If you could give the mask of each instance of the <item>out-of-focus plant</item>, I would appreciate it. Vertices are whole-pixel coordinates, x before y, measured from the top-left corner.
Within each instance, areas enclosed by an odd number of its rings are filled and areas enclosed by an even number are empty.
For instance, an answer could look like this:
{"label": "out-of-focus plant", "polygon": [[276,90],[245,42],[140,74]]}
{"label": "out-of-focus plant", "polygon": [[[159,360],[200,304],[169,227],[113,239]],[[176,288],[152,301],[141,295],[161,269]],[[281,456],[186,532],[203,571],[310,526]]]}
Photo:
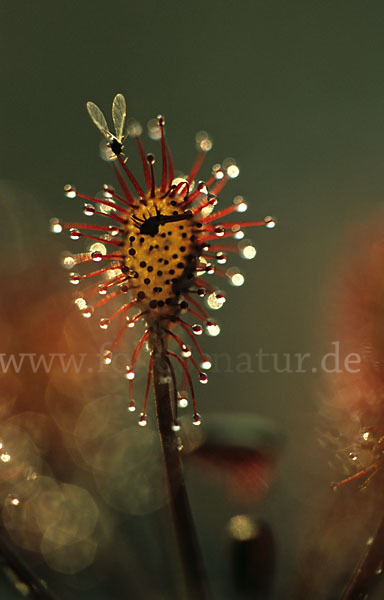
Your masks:
{"label": "out-of-focus plant", "polygon": [[[336,494],[332,503],[328,497],[329,510],[311,534],[310,550],[302,570],[300,582],[293,595],[296,600],[307,598],[326,599],[332,589],[333,596],[348,600],[369,599],[382,580],[384,543],[383,491],[384,454],[384,276],[383,212],[355,228],[348,238],[348,253],[335,265],[332,292],[327,315],[340,350],[339,363],[327,377],[321,412],[321,421],[324,425],[320,437],[321,444],[334,452],[332,467],[337,473],[335,480],[331,485],[329,494]],[[351,361],[349,368],[340,368],[349,357]]]}

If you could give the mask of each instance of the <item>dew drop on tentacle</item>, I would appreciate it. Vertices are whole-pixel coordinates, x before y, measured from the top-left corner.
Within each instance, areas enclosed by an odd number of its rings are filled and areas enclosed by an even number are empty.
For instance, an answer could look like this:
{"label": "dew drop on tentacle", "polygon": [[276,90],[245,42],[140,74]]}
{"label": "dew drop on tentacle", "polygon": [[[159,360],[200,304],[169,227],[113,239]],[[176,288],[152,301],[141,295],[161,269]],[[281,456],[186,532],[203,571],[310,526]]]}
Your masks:
{"label": "dew drop on tentacle", "polygon": [[246,211],[248,207],[247,204],[244,199],[243,196],[239,195],[233,199],[233,204],[234,204],[236,208],[236,212],[242,213]]}
{"label": "dew drop on tentacle", "polygon": [[91,318],[94,312],[94,308],[91,306],[87,306],[81,310],[81,313],[84,318]]}
{"label": "dew drop on tentacle", "polygon": [[65,253],[62,257],[61,262],[62,266],[67,269],[69,269],[73,267],[76,263],[75,259],[71,254]]}
{"label": "dew drop on tentacle", "polygon": [[225,172],[221,165],[218,163],[214,165],[213,164],[212,171],[216,180],[221,180],[224,178],[225,174]]}
{"label": "dew drop on tentacle", "polygon": [[92,261],[97,262],[99,262],[103,260],[103,254],[99,251],[95,251],[91,253],[91,257]]}
{"label": "dew drop on tentacle", "polygon": [[50,231],[57,234],[62,232],[63,228],[61,223],[59,219],[55,218],[51,218],[49,222],[50,227]]}
{"label": "dew drop on tentacle", "polygon": [[189,404],[187,394],[185,391],[180,391],[178,394],[178,407],[182,408],[186,408],[188,405]]}
{"label": "dew drop on tentacle", "polygon": [[101,318],[99,322],[99,324],[100,328],[104,330],[108,329],[108,328],[110,324],[110,319],[106,318]]}
{"label": "dew drop on tentacle", "polygon": [[78,297],[74,299],[74,303],[80,311],[87,307],[87,302],[83,296],[78,296]]}
{"label": "dew drop on tentacle", "polygon": [[212,362],[206,357],[204,357],[200,364],[201,368],[207,370],[211,369],[212,365]]}
{"label": "dew drop on tentacle", "polygon": [[223,161],[223,167],[225,170],[229,178],[233,179],[238,177],[240,173],[240,170],[234,158],[228,158]]}
{"label": "dew drop on tentacle", "polygon": [[206,131],[199,131],[195,136],[196,146],[197,150],[199,150],[203,152],[207,152],[211,150],[213,145],[213,143],[209,135]]}
{"label": "dew drop on tentacle", "polygon": [[203,329],[200,325],[196,324],[195,324],[193,325],[192,326],[192,330],[195,335],[202,335],[203,331]]}
{"label": "dew drop on tentacle", "polygon": [[20,504],[20,500],[17,496],[11,495],[9,495],[8,500],[9,504],[14,507],[18,507]]}
{"label": "dew drop on tentacle", "polygon": [[181,353],[184,359],[185,358],[189,358],[192,354],[192,352],[190,348],[189,348],[185,345],[184,344],[181,348]]}
{"label": "dew drop on tentacle", "polygon": [[207,185],[205,181],[199,181],[197,185],[197,191],[199,191],[201,195],[202,194],[208,195],[208,190]]}
{"label": "dew drop on tentacle", "polygon": [[153,118],[148,121],[147,126],[148,135],[152,140],[156,140],[156,141],[161,139],[161,128],[160,126],[157,118]]}
{"label": "dew drop on tentacle", "polygon": [[216,323],[212,321],[207,321],[206,326],[206,331],[209,336],[214,337],[218,336],[219,335],[221,330],[219,325]]}
{"label": "dew drop on tentacle", "polygon": [[104,350],[103,360],[105,365],[110,365],[112,361],[112,353],[110,350],[106,350],[105,352]]}
{"label": "dew drop on tentacle", "polygon": [[77,192],[75,188],[69,184],[68,184],[64,186],[64,192],[66,197],[69,198],[76,198],[77,194]]}
{"label": "dew drop on tentacle", "polygon": [[243,259],[251,260],[256,257],[257,252],[256,248],[248,241],[244,240],[239,246],[240,253]]}
{"label": "dew drop on tentacle", "polygon": [[96,210],[94,206],[86,203],[83,208],[83,214],[86,216],[92,216],[95,214]]}
{"label": "dew drop on tentacle", "polygon": [[104,198],[107,199],[113,199],[113,194],[115,193],[115,189],[112,185],[108,184],[104,184],[102,193]]}
{"label": "dew drop on tentacle", "polygon": [[136,323],[136,321],[134,317],[126,316],[126,326],[129,328],[134,328]]}
{"label": "dew drop on tentacle", "polygon": [[226,263],[228,259],[227,255],[222,252],[223,251],[218,251],[216,254],[216,260],[218,264],[226,264]]}
{"label": "dew drop on tentacle", "polygon": [[127,365],[126,368],[126,372],[125,377],[129,380],[133,380],[135,377],[135,373],[131,368],[131,367]]}
{"label": "dew drop on tentacle", "polygon": [[226,300],[226,299],[225,295],[220,292],[212,292],[207,298],[207,303],[210,308],[214,310],[219,310],[224,304]]}
{"label": "dew drop on tentacle", "polygon": [[267,228],[272,229],[276,227],[276,220],[274,217],[268,216],[264,218],[265,226]]}
{"label": "dew drop on tentacle", "polygon": [[214,229],[214,232],[217,237],[223,237],[225,233],[225,230],[223,226],[216,225]]}
{"label": "dew drop on tentacle", "polygon": [[97,241],[99,242],[94,242],[91,244],[90,244],[88,249],[91,253],[95,252],[99,252],[103,255],[107,253],[106,247],[103,242]]}
{"label": "dew drop on tentacle", "polygon": [[129,118],[127,121],[127,125],[126,132],[129,137],[135,138],[141,136],[143,129],[140,123],[137,119],[133,118]]}
{"label": "dew drop on tentacle", "polygon": [[98,287],[98,293],[101,295],[106,295],[108,291],[108,286],[105,284],[99,284]]}
{"label": "dew drop on tentacle", "polygon": [[115,237],[115,236],[119,235],[120,231],[120,229],[116,226],[110,226],[109,228],[109,232],[111,236]]}
{"label": "dew drop on tentacle", "polygon": [[228,278],[231,284],[232,285],[236,287],[242,286],[244,283],[245,279],[243,275],[237,268],[233,267],[234,268],[231,268],[226,271],[226,275]]}
{"label": "dew drop on tentacle", "polygon": [[69,231],[70,237],[72,240],[76,240],[80,239],[81,235],[81,233],[78,229],[74,228],[71,228]]}
{"label": "dew drop on tentacle", "polygon": [[80,274],[72,272],[72,273],[69,274],[70,283],[74,285],[78,285],[80,282],[81,278]]}
{"label": "dew drop on tentacle", "polygon": [[134,412],[136,411],[136,407],[135,402],[134,400],[131,400],[128,405],[128,411],[130,412]]}
{"label": "dew drop on tentacle", "polygon": [[199,413],[195,413],[193,416],[193,422],[192,420],[193,425],[198,426],[202,425],[201,424],[201,417]]}
{"label": "dew drop on tentacle", "polygon": [[245,235],[243,231],[241,229],[240,224],[235,224],[231,229],[233,233],[233,236],[235,240],[241,240],[243,239]]}
{"label": "dew drop on tentacle", "polygon": [[141,414],[138,421],[139,426],[143,427],[147,426],[148,423],[146,414],[145,413],[141,413]]}

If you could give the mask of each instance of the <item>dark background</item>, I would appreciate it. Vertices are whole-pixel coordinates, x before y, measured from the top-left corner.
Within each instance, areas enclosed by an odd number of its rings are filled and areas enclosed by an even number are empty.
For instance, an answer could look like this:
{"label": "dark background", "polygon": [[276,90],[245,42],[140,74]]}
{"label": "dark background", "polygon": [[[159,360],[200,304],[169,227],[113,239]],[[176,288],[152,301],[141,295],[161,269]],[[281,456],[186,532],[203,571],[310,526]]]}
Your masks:
{"label": "dark background", "polygon": [[[25,268],[49,296],[51,282],[36,275],[49,264],[58,271],[54,286],[67,285],[56,258],[70,243],[47,232],[50,216],[76,220],[81,208],[63,199],[62,186],[69,182],[92,195],[110,175],[107,166],[98,159],[98,135],[85,110],[85,101],[92,99],[101,107],[109,119],[112,97],[119,91],[127,98],[128,112],[144,122],[162,112],[167,118],[167,133],[177,168],[186,170],[194,159],[194,133],[202,128],[210,131],[215,143],[207,164],[235,155],[242,173],[223,193],[222,205],[240,192],[248,201],[251,220],[271,214],[278,218],[278,229],[250,232],[259,254],[253,262],[240,264],[248,278],[244,287],[229,289],[229,301],[218,316],[223,328],[220,337],[206,342],[207,351],[254,354],[261,348],[270,353],[311,353],[315,365],[334,339],[332,331],[323,326],[329,322],[329,299],[337,259],[347,251],[346,236],[351,227],[380,210],[384,186],[384,46],[383,37],[384,11],[381,2],[248,1],[139,2],[2,2],[0,9],[1,150],[2,210],[2,263],[7,270],[2,280],[2,295],[10,294],[8,277],[18,280],[21,295]],[[199,391],[199,407],[203,416],[226,411],[251,412],[271,419],[287,439],[270,493],[263,501],[242,506],[241,510],[266,519],[274,530],[278,554],[273,598],[283,598],[285,586],[299,566],[299,542],[320,499],[327,496],[331,475],[316,442],[317,408],[327,390],[321,373],[293,374],[214,372],[207,387]],[[241,508],[193,474],[190,478],[192,502],[216,598],[232,598],[231,592],[224,592],[226,572],[225,552],[218,552],[226,520]],[[56,583],[64,598],[76,598],[81,594],[59,575]],[[49,577],[55,587],[55,573]],[[121,569],[122,590],[125,575]]]}

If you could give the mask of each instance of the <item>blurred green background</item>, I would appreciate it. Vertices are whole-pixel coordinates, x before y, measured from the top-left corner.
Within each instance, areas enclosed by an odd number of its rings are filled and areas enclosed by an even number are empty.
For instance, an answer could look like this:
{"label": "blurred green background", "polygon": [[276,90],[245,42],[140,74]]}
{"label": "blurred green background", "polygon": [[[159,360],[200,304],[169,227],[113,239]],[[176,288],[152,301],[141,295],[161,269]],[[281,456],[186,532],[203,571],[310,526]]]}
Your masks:
{"label": "blurred green background", "polygon": [[[235,362],[240,353],[312,353],[314,365],[331,348],[332,330],[325,329],[335,263],[346,250],[345,237],[349,229],[381,208],[384,185],[384,42],[383,37],[384,9],[381,2],[357,0],[336,2],[294,1],[145,1],[15,2],[0,6],[1,137],[2,271],[2,295],[17,294],[17,305],[28,314],[28,302],[23,303],[23,284],[26,271],[35,283],[39,298],[48,298],[53,288],[69,296],[66,274],[59,267],[60,252],[75,245],[48,232],[48,219],[53,216],[77,221],[82,207],[63,198],[62,186],[70,182],[86,193],[95,194],[112,175],[98,157],[98,135],[85,110],[85,101],[94,100],[109,118],[112,98],[119,91],[126,96],[129,114],[144,122],[162,112],[167,118],[167,134],[177,169],[186,170],[194,160],[194,132],[205,128],[214,137],[214,147],[207,160],[207,166],[228,156],[235,156],[242,172],[222,193],[223,206],[237,194],[243,194],[249,205],[247,216],[252,220],[271,214],[278,218],[278,228],[248,232],[259,252],[253,262],[232,261],[246,273],[245,286],[228,290],[229,301],[217,316],[222,325],[221,337],[205,341],[206,352],[229,352]],[[227,584],[228,559],[224,530],[227,519],[241,510],[266,520],[273,530],[277,551],[277,566],[271,598],[283,598],[288,581],[299,568],[299,548],[311,515],[327,495],[331,475],[316,440],[317,407],[325,391],[321,373],[213,372],[208,386],[198,390],[202,416],[233,411],[270,417],[285,437],[285,448],[267,498],[244,506],[224,497],[221,488],[200,478],[195,470],[189,476],[192,505],[216,599],[238,598]],[[36,566],[62,598],[140,598],[128,582],[134,577],[121,559],[114,570],[109,567],[95,587],[49,570],[35,558]],[[162,577],[156,573],[159,531],[166,523],[151,529],[149,519],[130,526],[122,516],[122,523],[153,549],[142,578],[158,587]],[[72,480],[64,459],[55,475],[64,481]],[[164,585],[158,598],[179,597]],[[76,483],[93,490],[86,477]],[[107,583],[112,570],[115,584]]]}

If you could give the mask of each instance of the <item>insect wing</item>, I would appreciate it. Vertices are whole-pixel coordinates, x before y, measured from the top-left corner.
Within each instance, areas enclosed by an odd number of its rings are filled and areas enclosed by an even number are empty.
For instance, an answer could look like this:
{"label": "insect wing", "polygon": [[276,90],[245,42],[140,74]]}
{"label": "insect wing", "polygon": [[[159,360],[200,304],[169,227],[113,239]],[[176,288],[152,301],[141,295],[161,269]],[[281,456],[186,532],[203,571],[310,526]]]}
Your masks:
{"label": "insect wing", "polygon": [[121,94],[117,94],[113,100],[112,109],[112,116],[116,134],[116,137],[120,143],[123,137],[123,133],[126,116],[126,104],[124,96]]}
{"label": "insect wing", "polygon": [[97,127],[105,137],[109,140],[113,137],[108,128],[106,120],[102,112],[97,105],[92,102],[87,102],[86,106],[89,114],[92,120]]}

